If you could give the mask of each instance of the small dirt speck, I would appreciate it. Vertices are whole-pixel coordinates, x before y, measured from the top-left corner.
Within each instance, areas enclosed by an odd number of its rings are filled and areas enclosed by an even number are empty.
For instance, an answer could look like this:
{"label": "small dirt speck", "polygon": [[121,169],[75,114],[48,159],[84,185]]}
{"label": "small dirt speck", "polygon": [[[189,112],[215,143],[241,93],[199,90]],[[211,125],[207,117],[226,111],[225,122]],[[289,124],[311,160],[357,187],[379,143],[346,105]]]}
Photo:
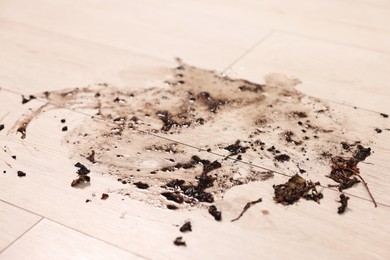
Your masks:
{"label": "small dirt speck", "polygon": [[26,175],[26,173],[22,171],[17,171],[17,176],[20,177],[25,177]]}

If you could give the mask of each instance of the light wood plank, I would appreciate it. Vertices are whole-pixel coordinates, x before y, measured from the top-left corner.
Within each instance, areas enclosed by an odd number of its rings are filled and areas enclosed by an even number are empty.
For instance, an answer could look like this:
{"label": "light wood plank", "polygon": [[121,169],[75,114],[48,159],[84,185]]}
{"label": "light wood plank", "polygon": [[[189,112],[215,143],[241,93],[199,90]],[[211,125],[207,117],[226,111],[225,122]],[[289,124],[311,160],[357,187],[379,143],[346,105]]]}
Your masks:
{"label": "light wood plank", "polygon": [[[269,29],[261,28],[224,19],[200,12],[189,12],[179,9],[167,9],[154,2],[118,1],[113,1],[109,3],[102,1],[87,1],[79,2],[59,1],[55,2],[43,0],[33,4],[22,1],[3,2],[0,13],[0,17],[8,21],[12,21],[77,38],[152,56],[171,61],[177,56],[193,64],[213,69],[222,69],[248,49],[257,41],[269,33]],[[198,6],[191,4],[195,9]],[[73,8],[76,3],[78,8]]]}
{"label": "light wood plank", "polygon": [[83,234],[60,225],[51,221],[45,219],[36,226],[10,247],[1,254],[2,259],[80,259],[143,259],[143,257],[125,251]]}
{"label": "light wood plank", "polygon": [[0,252],[2,251],[26,232],[41,219],[41,217],[11,205],[0,200]]}
{"label": "light wood plank", "polygon": [[228,73],[235,77],[246,78],[256,82],[264,82],[263,76],[274,72],[285,74],[297,78],[303,82],[296,88],[312,96],[346,104],[360,107],[383,113],[390,113],[390,108],[388,103],[390,75],[390,55],[373,52],[307,38],[283,33],[275,33],[233,66]]}
{"label": "light wood plank", "polygon": [[27,95],[36,92],[67,88],[68,87],[85,86],[96,83],[109,83],[120,86],[137,87],[141,82],[145,85],[162,85],[166,72],[163,68],[175,66],[174,60],[164,61],[132,53],[124,50],[71,38],[34,29],[27,26],[22,26],[0,20],[0,48],[7,51],[0,52],[0,87],[19,92]]}
{"label": "light wood plank", "polygon": [[371,0],[369,5],[355,2],[329,1],[318,0],[314,1],[303,0],[291,2],[282,0],[278,1],[261,1],[249,0],[237,2],[238,1],[223,1],[222,4],[220,0],[206,1],[195,1],[191,3],[176,0],[174,1],[164,2],[164,7],[168,5],[173,10],[183,10],[217,16],[221,19],[230,20],[250,26],[257,26],[260,28],[267,28],[320,39],[337,43],[370,49],[380,52],[390,52],[390,37],[387,25],[389,22],[388,8],[382,4],[374,5]]}

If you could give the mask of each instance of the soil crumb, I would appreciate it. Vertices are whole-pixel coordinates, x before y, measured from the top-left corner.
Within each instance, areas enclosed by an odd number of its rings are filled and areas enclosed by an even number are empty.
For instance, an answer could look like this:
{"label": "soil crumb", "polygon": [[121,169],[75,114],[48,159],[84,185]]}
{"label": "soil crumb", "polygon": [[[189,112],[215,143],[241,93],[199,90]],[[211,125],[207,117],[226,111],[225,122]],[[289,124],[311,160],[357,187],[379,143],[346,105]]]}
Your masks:
{"label": "soil crumb", "polygon": [[341,204],[339,208],[338,206],[338,214],[343,214],[345,211],[347,207],[348,203],[348,201],[350,198],[344,194],[340,194],[340,201],[339,201]]}
{"label": "soil crumb", "polygon": [[26,173],[22,171],[17,171],[17,176],[20,177],[25,177],[26,175]]}
{"label": "soil crumb", "polygon": [[174,245],[179,246],[186,246],[186,243],[183,239],[183,237],[178,237],[174,240],[173,244],[174,242]]}
{"label": "soil crumb", "polygon": [[284,205],[289,205],[299,201],[300,198],[303,198],[307,200],[312,200],[318,203],[323,198],[323,194],[321,192],[317,191],[316,186],[319,186],[321,184],[318,182],[307,181],[297,174],[289,179],[287,183],[278,185],[274,185],[274,199],[276,203],[280,203]]}
{"label": "soil crumb", "polygon": [[101,200],[107,200],[109,197],[109,195],[105,193],[102,193]]}
{"label": "soil crumb", "polygon": [[191,232],[192,230],[192,226],[190,221],[188,221],[184,223],[180,228],[180,232]]}
{"label": "soil crumb", "polygon": [[216,221],[221,221],[222,219],[222,214],[220,210],[219,212],[215,205],[211,205],[208,210],[209,214],[213,216]]}
{"label": "soil crumb", "polygon": [[338,185],[328,185],[331,187],[337,187],[341,191],[348,189],[354,186],[360,182],[362,182],[365,187],[376,208],[377,204],[372,194],[368,187],[368,185],[360,173],[360,169],[357,167],[358,163],[364,161],[367,157],[371,155],[371,148],[366,148],[359,144],[351,157],[335,156],[331,158],[331,173],[325,176],[338,183]]}
{"label": "soil crumb", "polygon": [[74,179],[71,183],[71,187],[80,187],[78,188],[86,186],[90,183],[90,177],[86,175],[81,175],[76,179]]}

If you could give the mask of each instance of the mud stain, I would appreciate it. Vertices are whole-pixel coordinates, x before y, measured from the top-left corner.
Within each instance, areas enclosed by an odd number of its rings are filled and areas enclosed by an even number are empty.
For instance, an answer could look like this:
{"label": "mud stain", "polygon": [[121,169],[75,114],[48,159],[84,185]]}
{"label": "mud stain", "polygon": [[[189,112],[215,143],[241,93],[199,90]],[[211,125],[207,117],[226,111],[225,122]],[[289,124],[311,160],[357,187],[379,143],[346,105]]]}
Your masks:
{"label": "mud stain", "polygon": [[33,96],[46,102],[43,106],[31,111],[18,121],[13,129],[20,134],[22,138],[28,138],[28,125],[34,118],[48,110],[66,108],[89,115],[81,125],[68,131],[63,142],[72,149],[71,159],[75,161],[81,160],[88,165],[91,171],[112,175],[124,184],[124,188],[116,192],[159,206],[173,208],[196,205],[200,202],[211,203],[217,198],[221,198],[225,192],[233,186],[255,181],[263,181],[273,177],[274,172],[271,168],[292,176],[296,173],[309,173],[312,180],[319,177],[309,171],[311,164],[320,161],[329,162],[331,154],[342,155],[347,152],[340,143],[340,139],[351,144],[356,140],[348,140],[340,127],[345,119],[322,101],[308,97],[293,88],[301,81],[279,74],[270,74],[265,77],[265,84],[257,84],[244,80],[227,78],[214,72],[193,67],[179,61],[165,87],[155,87],[137,90],[120,89],[106,84],[49,92],[37,93]]}

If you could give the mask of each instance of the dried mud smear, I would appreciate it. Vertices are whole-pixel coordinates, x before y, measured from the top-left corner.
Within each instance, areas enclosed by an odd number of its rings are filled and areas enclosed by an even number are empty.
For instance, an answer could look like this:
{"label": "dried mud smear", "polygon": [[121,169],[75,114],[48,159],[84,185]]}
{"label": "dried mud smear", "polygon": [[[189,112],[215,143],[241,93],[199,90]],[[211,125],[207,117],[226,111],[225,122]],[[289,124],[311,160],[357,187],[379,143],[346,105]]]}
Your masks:
{"label": "dried mud smear", "polygon": [[[172,75],[164,87],[155,87],[138,90],[119,89],[107,84],[42,93],[33,96],[48,102],[19,120],[15,128],[22,138],[28,138],[28,125],[37,115],[51,109],[66,108],[90,114],[82,124],[67,133],[64,142],[72,148],[72,158],[76,160],[84,159],[83,163],[92,163],[88,166],[92,171],[115,175],[125,186],[121,193],[157,205],[167,205],[171,208],[186,204],[193,205],[199,201],[212,202],[233,186],[271,178],[274,173],[250,165],[237,163],[237,159],[285,171],[291,174],[297,172],[303,173],[305,165],[311,161],[326,157],[331,152],[342,155],[343,151],[339,145],[344,133],[339,127],[343,120],[323,102],[305,96],[293,88],[300,81],[276,73],[265,76],[265,84],[252,83],[245,80],[234,80],[209,71],[179,63],[178,67],[172,70]],[[193,148],[180,144],[175,141],[188,144],[209,152],[200,154]],[[226,158],[216,156],[212,153],[223,154]],[[140,189],[141,182],[147,190]],[[225,160],[229,157],[235,160]]]}

